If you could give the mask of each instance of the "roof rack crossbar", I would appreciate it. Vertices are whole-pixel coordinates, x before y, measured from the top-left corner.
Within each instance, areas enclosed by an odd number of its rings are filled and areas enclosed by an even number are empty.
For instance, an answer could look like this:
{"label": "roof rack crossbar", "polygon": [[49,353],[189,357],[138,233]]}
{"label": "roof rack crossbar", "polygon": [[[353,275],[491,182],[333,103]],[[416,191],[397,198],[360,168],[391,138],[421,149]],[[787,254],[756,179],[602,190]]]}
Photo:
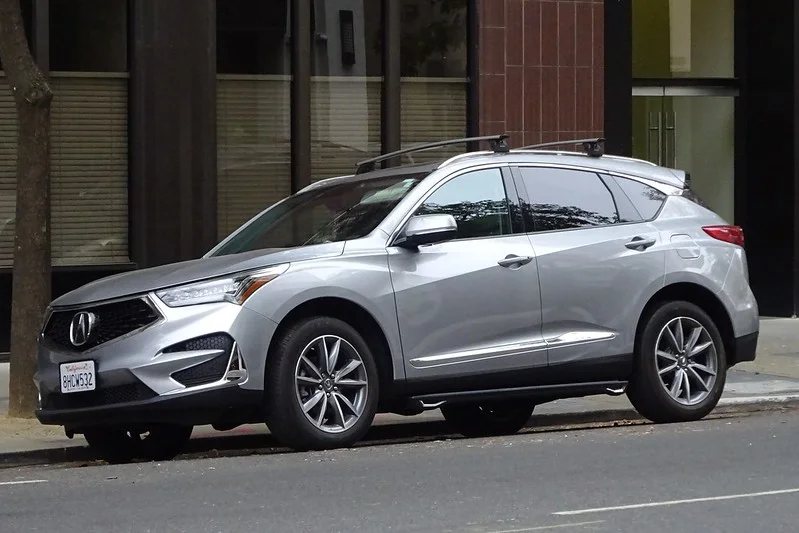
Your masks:
{"label": "roof rack crossbar", "polygon": [[605,142],[605,138],[590,138],[586,139],[565,140],[525,146],[516,150],[533,150],[545,148],[572,145],[582,145],[586,154],[592,157],[600,157],[604,154],[604,150],[601,145]]}
{"label": "roof rack crossbar", "polygon": [[492,151],[502,153],[508,152],[509,148],[506,142],[508,136],[507,134],[453,139],[417,145],[403,149],[384,154],[368,159],[356,163],[356,170],[355,174],[360,174],[374,170],[376,163],[408,153],[422,151],[443,146],[470,142],[489,141]]}

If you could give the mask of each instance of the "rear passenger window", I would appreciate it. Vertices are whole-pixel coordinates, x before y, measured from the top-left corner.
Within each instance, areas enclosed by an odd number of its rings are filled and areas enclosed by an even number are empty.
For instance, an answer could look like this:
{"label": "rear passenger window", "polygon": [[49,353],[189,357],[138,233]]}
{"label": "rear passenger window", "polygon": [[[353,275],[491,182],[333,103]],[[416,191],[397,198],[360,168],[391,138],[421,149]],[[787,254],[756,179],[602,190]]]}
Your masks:
{"label": "rear passenger window", "polygon": [[566,169],[520,167],[520,172],[523,183],[529,197],[530,205],[526,207],[532,220],[534,231],[548,231],[609,225],[619,223],[619,216],[613,197],[608,189],[596,173]]}
{"label": "rear passenger window", "polygon": [[651,220],[657,215],[666,198],[666,194],[648,185],[635,181],[631,179],[614,176],[613,178],[628,198],[644,220]]}

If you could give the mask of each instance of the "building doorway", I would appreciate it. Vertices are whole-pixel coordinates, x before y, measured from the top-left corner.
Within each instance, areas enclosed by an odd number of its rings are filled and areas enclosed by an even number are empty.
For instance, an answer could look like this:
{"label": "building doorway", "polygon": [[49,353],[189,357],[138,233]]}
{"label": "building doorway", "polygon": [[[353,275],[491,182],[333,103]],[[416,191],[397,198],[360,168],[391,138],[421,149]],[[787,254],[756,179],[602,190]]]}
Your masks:
{"label": "building doorway", "polygon": [[737,89],[728,87],[665,85],[633,86],[632,93],[632,155],[667,167],[680,169],[691,173],[691,187],[710,207],[729,222],[734,222],[735,160],[735,116]]}

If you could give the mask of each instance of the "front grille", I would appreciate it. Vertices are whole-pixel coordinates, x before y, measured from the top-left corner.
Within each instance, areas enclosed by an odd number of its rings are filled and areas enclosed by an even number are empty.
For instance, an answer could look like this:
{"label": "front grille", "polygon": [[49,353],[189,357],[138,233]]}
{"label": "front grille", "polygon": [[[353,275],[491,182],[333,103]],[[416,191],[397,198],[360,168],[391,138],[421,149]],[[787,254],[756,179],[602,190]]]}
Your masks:
{"label": "front grille", "polygon": [[[155,309],[143,299],[138,298],[111,303],[93,306],[75,310],[53,312],[44,331],[43,340],[48,344],[62,351],[75,352],[81,352],[95,347],[153,323],[158,320],[159,316]],[[93,330],[86,343],[77,348],[70,342],[70,325],[76,314],[81,311],[87,311],[95,314],[97,318]]]}
{"label": "front grille", "polygon": [[168,353],[199,350],[223,350],[222,354],[210,360],[174,373],[171,377],[186,387],[191,387],[216,382],[223,378],[226,371],[233,343],[232,338],[224,334],[214,334],[193,339],[170,347],[164,351]]}
{"label": "front grille", "polygon": [[91,391],[66,394],[54,392],[44,397],[42,408],[60,410],[107,406],[117,404],[148,400],[154,398],[158,395],[143,383],[138,383],[102,388]]}

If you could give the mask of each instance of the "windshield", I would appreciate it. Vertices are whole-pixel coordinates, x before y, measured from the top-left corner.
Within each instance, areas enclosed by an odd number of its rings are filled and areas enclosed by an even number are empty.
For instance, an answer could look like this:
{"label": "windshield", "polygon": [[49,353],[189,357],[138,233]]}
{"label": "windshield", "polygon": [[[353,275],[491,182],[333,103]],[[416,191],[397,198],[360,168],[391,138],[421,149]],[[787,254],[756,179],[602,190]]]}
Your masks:
{"label": "windshield", "polygon": [[228,255],[269,248],[287,248],[360,238],[373,231],[402,198],[429,173],[404,174],[346,182],[322,187],[293,195],[252,221],[235,236],[211,255],[217,256]]}

